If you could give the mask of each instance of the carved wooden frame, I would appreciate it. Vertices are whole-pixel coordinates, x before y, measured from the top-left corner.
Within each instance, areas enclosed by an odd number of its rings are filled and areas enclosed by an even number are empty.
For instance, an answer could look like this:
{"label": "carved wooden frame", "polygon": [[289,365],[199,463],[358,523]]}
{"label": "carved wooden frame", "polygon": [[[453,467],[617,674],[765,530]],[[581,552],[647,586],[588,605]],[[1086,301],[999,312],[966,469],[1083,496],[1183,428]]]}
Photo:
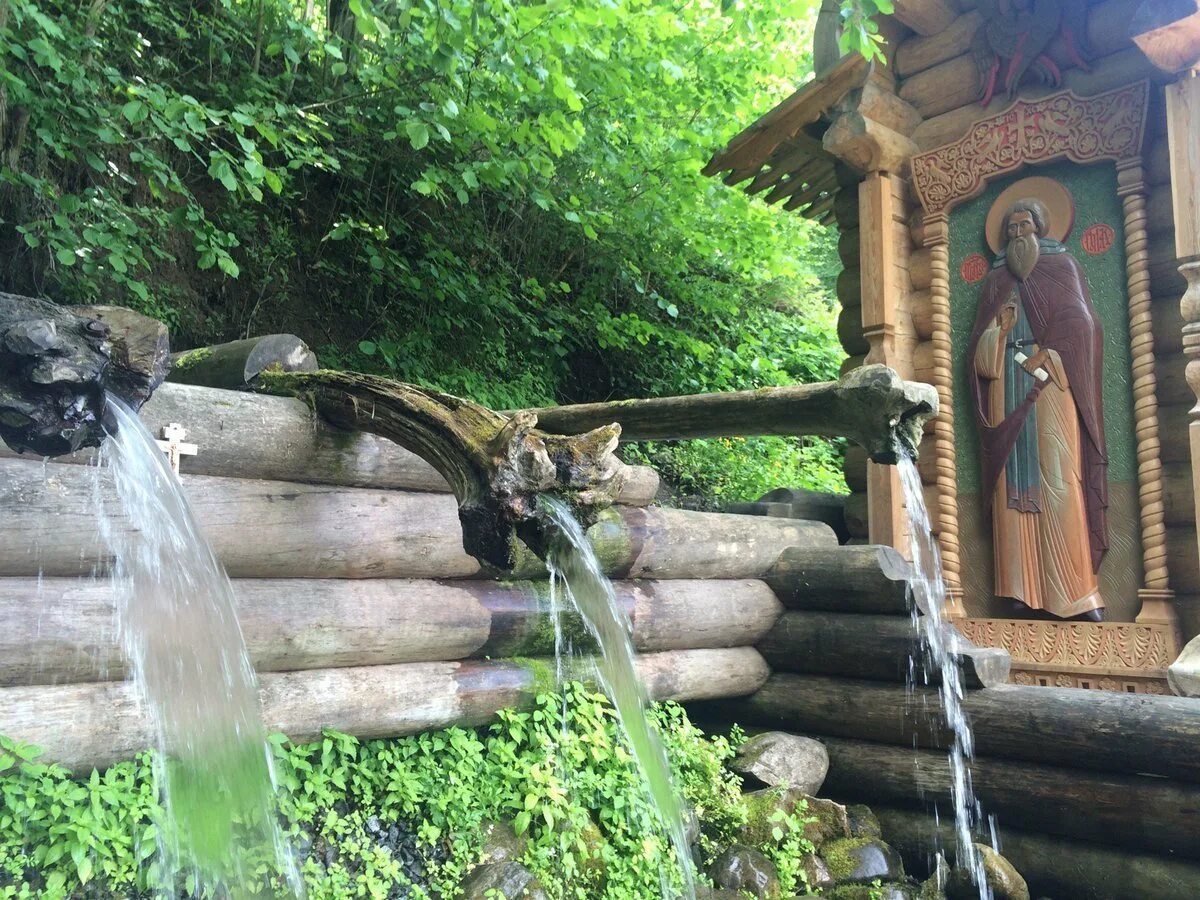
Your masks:
{"label": "carved wooden frame", "polygon": [[949,279],[949,213],[955,206],[982,193],[989,181],[1028,164],[1038,165],[1066,158],[1083,164],[1114,162],[1124,216],[1137,466],[1144,577],[1138,623],[1174,626],[1176,621],[1166,563],[1166,533],[1147,251],[1146,196],[1142,149],[1149,95],[1149,82],[1143,81],[1083,99],[1068,89],[1037,100],[1018,100],[1001,113],[977,121],[961,139],[912,157],[913,184],[925,214],[925,244],[931,250],[934,383],[943,409],[934,429],[941,548],[947,582],[961,597],[961,565],[958,540],[957,475],[954,462]]}

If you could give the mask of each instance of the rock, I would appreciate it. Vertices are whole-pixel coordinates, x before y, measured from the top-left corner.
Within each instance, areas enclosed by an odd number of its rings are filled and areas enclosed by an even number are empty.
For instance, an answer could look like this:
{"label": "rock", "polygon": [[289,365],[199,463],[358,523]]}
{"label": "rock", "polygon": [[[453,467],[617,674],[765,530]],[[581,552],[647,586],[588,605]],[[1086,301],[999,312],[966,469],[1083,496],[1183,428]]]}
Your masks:
{"label": "rock", "polygon": [[878,819],[868,806],[861,804],[846,807],[848,818],[849,835],[855,837],[864,837],[881,840],[882,834],[881,826]]}
{"label": "rock", "polygon": [[499,863],[521,860],[526,850],[528,839],[526,835],[518,836],[509,824],[488,820],[482,824],[483,842],[482,863]]}
{"label": "rock", "polygon": [[821,896],[826,900],[920,900],[917,890],[909,884],[903,883],[885,883],[877,886],[873,884],[861,884],[843,885],[836,887]]}
{"label": "rock", "polygon": [[943,854],[939,851],[935,856],[933,870],[929,878],[921,885],[920,900],[946,900],[945,887],[949,880],[951,873],[950,868]]}
{"label": "rock", "polygon": [[468,876],[462,886],[462,900],[499,900],[494,893],[489,895],[489,891],[497,891],[506,900],[549,900],[549,896],[536,878],[528,869],[516,862],[506,862],[487,864],[476,867]]}
{"label": "rock", "polygon": [[803,817],[814,820],[805,823],[805,837],[819,848],[831,841],[847,838],[853,836],[847,808],[833,801],[821,798],[806,797],[807,807]]}
{"label": "rock", "polygon": [[832,841],[822,849],[822,854],[836,884],[859,883],[868,883],[877,879],[881,881],[896,881],[904,877],[903,865],[899,855],[887,844],[877,839],[861,838],[849,838]]}
{"label": "rock", "polygon": [[712,888],[705,886],[698,886],[696,889],[696,900],[745,900],[744,895],[736,891],[727,890]]}
{"label": "rock", "polygon": [[768,732],[752,737],[743,744],[730,766],[754,785],[794,788],[810,795],[816,795],[825,780],[829,765],[828,754],[824,746],[815,740],[782,732]]}
{"label": "rock", "polygon": [[801,860],[801,866],[805,874],[807,886],[812,889],[822,890],[833,885],[833,880],[826,863],[821,857],[814,853],[807,853]]}
{"label": "rock", "polygon": [[773,900],[780,897],[780,882],[775,867],[764,855],[749,847],[734,845],[717,857],[709,871],[710,877],[719,888],[731,891],[747,891],[755,897]]}
{"label": "rock", "polygon": [[[1012,864],[988,845],[976,842],[975,846],[982,858],[985,877],[995,900],[1030,900],[1030,893],[1026,882]],[[945,894],[952,900],[976,900],[979,893],[967,870],[960,866],[956,866],[946,885]]]}

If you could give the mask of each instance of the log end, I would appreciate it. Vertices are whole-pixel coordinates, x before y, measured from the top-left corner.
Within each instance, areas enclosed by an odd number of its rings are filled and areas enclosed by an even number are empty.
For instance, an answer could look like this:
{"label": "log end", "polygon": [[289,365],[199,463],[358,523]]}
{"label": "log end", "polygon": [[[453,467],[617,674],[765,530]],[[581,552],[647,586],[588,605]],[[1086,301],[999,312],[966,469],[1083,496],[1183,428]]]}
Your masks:
{"label": "log end", "polygon": [[938,396],[935,388],[927,384],[903,381],[894,370],[882,365],[865,365],[850,371],[837,383],[836,402],[848,436],[864,447],[874,462],[895,465],[902,454],[915,458],[926,421],[938,413]]}

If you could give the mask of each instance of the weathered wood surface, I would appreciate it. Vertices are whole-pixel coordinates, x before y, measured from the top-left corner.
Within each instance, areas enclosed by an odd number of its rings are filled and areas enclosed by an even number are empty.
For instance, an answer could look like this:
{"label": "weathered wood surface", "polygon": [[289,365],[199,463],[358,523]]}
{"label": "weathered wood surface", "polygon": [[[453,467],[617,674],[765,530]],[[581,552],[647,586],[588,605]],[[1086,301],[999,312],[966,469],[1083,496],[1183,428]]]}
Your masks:
{"label": "weathered wood surface", "polygon": [[894,458],[897,435],[904,440],[936,411],[936,395],[930,387],[900,380],[893,371],[880,365],[857,368],[836,382],[725,393],[574,405],[533,410],[544,430],[572,434],[589,430],[601,422],[618,422],[622,428],[622,440],[662,440],[760,435],[816,435],[848,437],[866,447],[873,457]]}
{"label": "weathered wood surface", "polygon": [[915,35],[901,43],[896,50],[894,64],[897,76],[904,79],[969,51],[972,40],[982,20],[982,16],[975,10],[959,15],[945,30],[930,36]]}
{"label": "weathered wood surface", "polygon": [[[362,487],[448,492],[449,485],[426,460],[387,439],[367,432],[349,432],[329,426],[305,403],[296,399],[164,382],[138,413],[142,421],[155,436],[169,423],[180,423],[187,431],[187,441],[198,444],[199,454],[182,459],[182,473]],[[624,505],[645,505],[653,500],[660,482],[656,472],[648,467],[626,466],[617,500]],[[55,460],[61,463],[93,464],[93,453],[81,452]],[[16,454],[0,443],[0,458],[17,458]]]}
{"label": "weathered wood surface", "polygon": [[[456,725],[471,726],[489,722],[500,709],[527,705],[540,688],[539,675],[531,666],[505,662],[433,662],[326,669],[262,675],[259,686],[264,720],[269,731],[284,733],[297,742],[316,740],[326,727],[364,738],[400,736]],[[91,684],[0,688],[0,734],[43,748],[44,759],[83,771],[129,758],[153,743],[152,732],[131,684],[123,681]],[[638,656],[637,668],[653,699],[689,700],[742,695],[753,692],[769,674],[765,663],[753,648],[674,651]],[[553,672],[553,660],[537,666],[542,675]]]}
{"label": "weathered wood surface", "polygon": [[[547,582],[498,582],[371,579],[240,579],[233,581],[239,620],[254,667],[263,672],[453,660],[471,657],[541,656],[555,653]],[[122,679],[128,671],[116,629],[117,608],[112,583],[62,577],[41,579],[0,579],[0,685],[56,684]],[[632,618],[634,647],[640,651],[717,648],[754,645],[770,629],[783,608],[774,594],[761,580],[657,581],[615,581],[616,597]],[[578,649],[587,647],[586,628],[574,613],[563,613],[563,629]]]}
{"label": "weathered wood surface", "polygon": [[[481,573],[481,565],[464,551],[454,496],[203,476],[184,476],[183,484],[197,522],[232,577],[397,578],[469,578]],[[767,571],[787,546],[835,546],[835,534],[824,523],[666,509],[617,508],[605,512],[589,532],[609,573],[620,576],[659,578],[757,578]],[[107,563],[96,534],[95,469],[0,459],[0,576],[82,576]],[[107,483],[101,481],[100,498],[119,528],[129,528]],[[512,571],[512,577],[537,577],[545,567],[530,554]]]}
{"label": "weathered wood surface", "polygon": [[912,573],[910,564],[892,547],[871,545],[857,547],[787,549],[764,578],[788,609],[862,613],[877,613],[908,616],[911,606],[911,593],[908,580]]}
{"label": "weathered wood surface", "polygon": [[[1121,848],[1077,841],[1013,828],[1001,820],[999,831],[1002,853],[1024,877],[1033,896],[1050,896],[1063,899],[1113,900],[1117,898],[1153,898],[1157,900],[1193,900],[1200,895],[1200,865],[1151,853],[1140,853]],[[956,838],[952,821],[943,813],[940,826],[930,813],[874,805],[872,809],[879,819],[885,840],[914,863],[924,864],[932,848],[939,846],[953,854]]]}
{"label": "weathered wood surface", "polygon": [[268,370],[287,372],[312,372],[318,369],[316,355],[303,340],[292,334],[272,334],[174,353],[168,381],[217,388],[238,390],[254,384],[259,375]]}
{"label": "weathered wood surface", "polygon": [[[785,613],[757,646],[774,671],[868,679],[904,684],[911,679],[924,684],[941,682],[939,668],[929,659],[926,639],[916,623],[903,616],[791,610]],[[942,640],[958,663],[965,688],[992,687],[1006,683],[1010,669],[1010,655],[1002,649],[976,647],[966,640],[950,625],[941,625]]]}
{"label": "weathered wood surface", "polygon": [[[962,705],[972,724],[977,754],[984,756],[1133,774],[1140,773],[1200,783],[1200,699],[1060,688],[1007,685],[967,693]],[[815,676],[776,674],[754,695],[727,712],[738,722],[873,741],[911,748],[947,749],[951,744],[937,693],[874,682]]]}
{"label": "weathered wood surface", "polygon": [[[985,810],[1011,825],[1065,837],[1192,858],[1200,858],[1200,786],[1165,779],[1119,775],[976,757],[971,763],[972,782],[976,796]],[[834,798],[897,805],[916,805],[932,801],[949,810],[953,777],[947,754],[838,738],[821,738],[829,752],[830,764],[824,788]]]}

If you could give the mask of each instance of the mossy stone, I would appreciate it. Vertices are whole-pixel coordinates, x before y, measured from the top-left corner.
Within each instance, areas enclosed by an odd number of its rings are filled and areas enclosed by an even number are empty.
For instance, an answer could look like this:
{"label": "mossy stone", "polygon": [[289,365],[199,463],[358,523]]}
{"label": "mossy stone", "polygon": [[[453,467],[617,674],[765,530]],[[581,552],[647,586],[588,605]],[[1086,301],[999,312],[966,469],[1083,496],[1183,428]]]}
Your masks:
{"label": "mossy stone", "polygon": [[882,831],[880,822],[871,809],[866,804],[856,804],[845,807],[848,818],[849,835],[855,837],[867,837],[875,839],[882,839]]}
{"label": "mossy stone", "polygon": [[726,890],[745,892],[754,897],[766,900],[779,900],[781,889],[777,871],[773,863],[757,850],[741,845],[734,845],[718,856],[709,870],[709,876],[718,887]]}
{"label": "mossy stone", "polygon": [[856,838],[850,837],[829,842],[822,848],[821,853],[835,882],[839,884],[854,883],[868,883],[875,880],[892,881],[904,877],[903,866],[899,856],[889,845],[879,840],[864,837]]}
{"label": "mossy stone", "polygon": [[[1012,864],[990,846],[977,842],[974,846],[981,855],[985,878],[995,900],[1030,900],[1030,892],[1024,879]],[[978,897],[979,892],[966,869],[957,865],[946,885],[946,896],[954,900]]]}

